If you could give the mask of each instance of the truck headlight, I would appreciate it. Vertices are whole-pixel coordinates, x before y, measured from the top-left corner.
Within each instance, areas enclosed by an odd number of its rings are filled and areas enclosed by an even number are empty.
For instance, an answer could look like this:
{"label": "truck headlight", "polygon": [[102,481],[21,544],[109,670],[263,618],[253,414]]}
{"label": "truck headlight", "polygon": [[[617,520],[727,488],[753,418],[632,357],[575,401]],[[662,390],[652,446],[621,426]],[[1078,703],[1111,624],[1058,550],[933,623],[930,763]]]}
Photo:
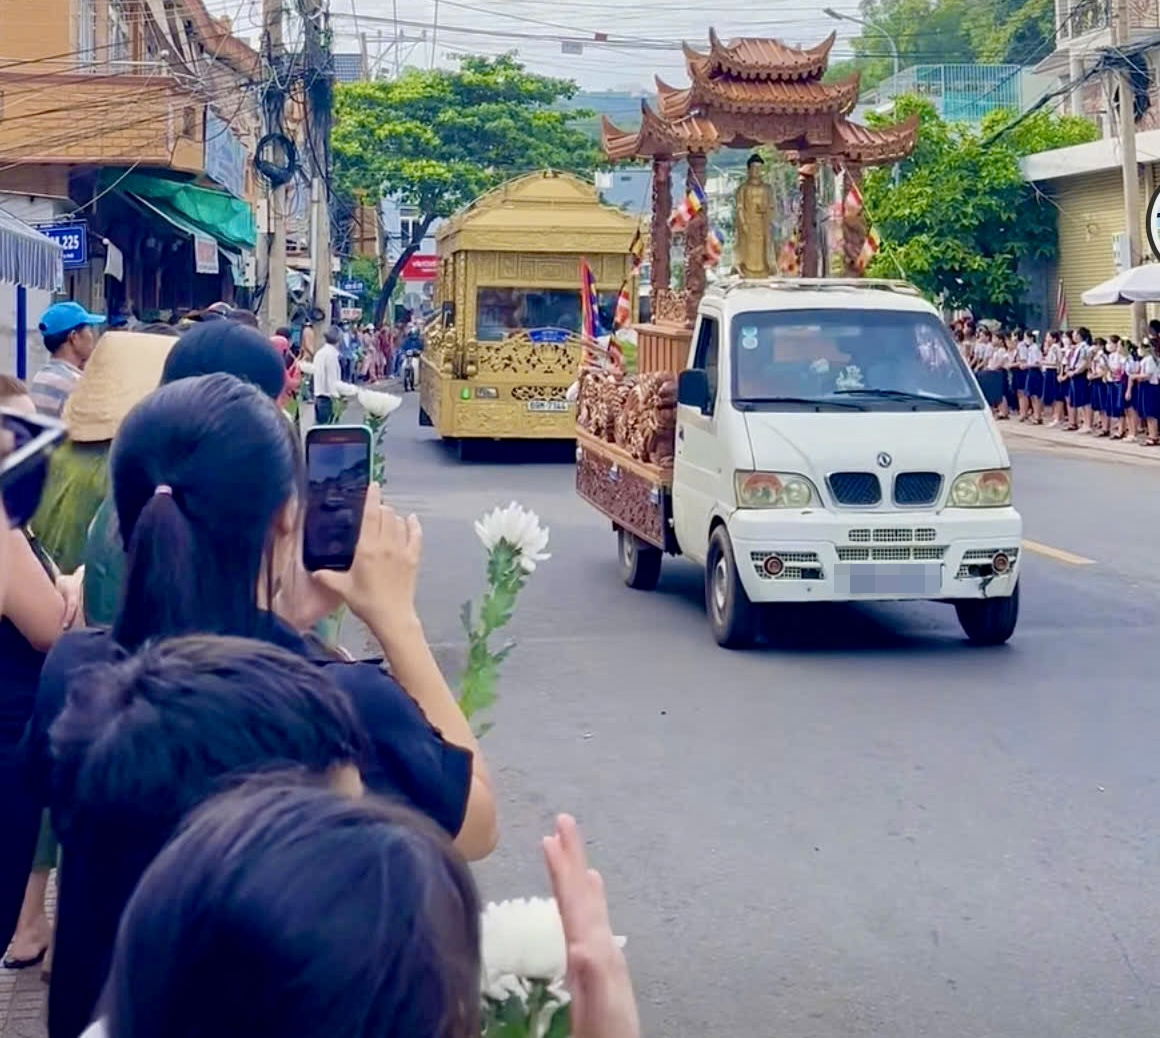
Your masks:
{"label": "truck headlight", "polygon": [[951,487],[949,503],[953,507],[969,508],[1002,507],[1011,505],[1011,475],[1009,469],[997,469],[963,473],[956,478]]}
{"label": "truck headlight", "polygon": [[809,480],[799,474],[752,471],[735,471],[735,488],[737,507],[742,508],[762,509],[767,508],[805,508],[815,503],[818,499],[814,486]]}

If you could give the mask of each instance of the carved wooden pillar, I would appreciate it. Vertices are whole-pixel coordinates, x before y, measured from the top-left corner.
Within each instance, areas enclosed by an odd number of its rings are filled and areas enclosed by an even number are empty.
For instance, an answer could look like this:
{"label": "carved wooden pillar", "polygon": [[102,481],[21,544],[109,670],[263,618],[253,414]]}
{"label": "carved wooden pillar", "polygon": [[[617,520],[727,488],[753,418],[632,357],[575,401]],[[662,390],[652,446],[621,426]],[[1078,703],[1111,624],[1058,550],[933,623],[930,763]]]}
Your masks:
{"label": "carved wooden pillar", "polygon": [[[684,277],[686,312],[686,321],[691,327],[695,322],[697,308],[706,288],[706,275],[705,266],[707,231],[708,227],[706,211],[702,209],[690,222],[685,231],[685,272]],[[698,187],[703,193],[705,185],[706,158],[704,154],[692,153],[687,156],[687,170],[686,191],[691,192]]]}
{"label": "carved wooden pillar", "polygon": [[671,233],[668,222],[673,208],[671,177],[672,160],[670,156],[659,155],[652,158],[652,209],[650,239],[650,280],[651,296],[655,303],[658,291],[668,291],[671,286],[670,254],[671,250]]}
{"label": "carved wooden pillar", "polygon": [[817,278],[819,269],[819,244],[818,237],[816,165],[812,163],[799,168],[800,205],[798,238],[800,243],[801,255],[800,276],[807,278]]}
{"label": "carved wooden pillar", "polygon": [[857,187],[856,196],[861,199],[862,173],[862,166],[846,162],[841,189],[843,193],[843,272],[845,277],[859,277],[862,273],[859,264],[859,259],[867,237],[867,221],[861,205],[848,205],[847,201],[850,197],[853,188]]}

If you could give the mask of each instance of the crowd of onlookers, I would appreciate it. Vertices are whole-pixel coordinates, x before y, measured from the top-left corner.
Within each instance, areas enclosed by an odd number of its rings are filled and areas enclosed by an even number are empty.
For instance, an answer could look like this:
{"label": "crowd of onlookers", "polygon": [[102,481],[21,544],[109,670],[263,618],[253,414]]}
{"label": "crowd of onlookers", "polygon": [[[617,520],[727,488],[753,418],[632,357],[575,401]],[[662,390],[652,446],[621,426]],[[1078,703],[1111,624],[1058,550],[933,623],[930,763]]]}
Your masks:
{"label": "crowd of onlookers", "polygon": [[[11,936],[5,967],[42,970],[49,983],[49,1038],[76,1038],[87,1030],[113,1038],[477,1038],[480,1032],[479,897],[466,861],[486,857],[498,840],[496,797],[484,754],[432,655],[415,602],[423,539],[417,518],[396,514],[371,486],[350,571],[307,573],[301,558],[301,437],[285,412],[295,357],[312,355],[309,337],[259,331],[254,315],[225,308],[183,322],[102,330],[102,319],[68,302],[49,309],[40,326],[52,360],[26,385],[6,375],[0,385],[0,935]],[[567,939],[573,1034],[580,1038],[636,1038],[640,1028],[624,957],[613,937],[600,878],[589,869],[576,823],[562,815],[543,849]],[[313,633],[340,606],[359,618],[382,649],[383,659],[359,660]],[[48,875],[59,862],[55,927],[44,910]]]}
{"label": "crowd of onlookers", "polygon": [[1146,338],[1138,344],[1116,335],[1095,338],[1087,328],[1065,331],[1006,330],[989,324],[958,320],[951,327],[965,361],[975,371],[1003,372],[1005,380],[1005,397],[995,408],[996,418],[1053,427],[1094,436],[1160,445],[1160,321],[1151,321]]}

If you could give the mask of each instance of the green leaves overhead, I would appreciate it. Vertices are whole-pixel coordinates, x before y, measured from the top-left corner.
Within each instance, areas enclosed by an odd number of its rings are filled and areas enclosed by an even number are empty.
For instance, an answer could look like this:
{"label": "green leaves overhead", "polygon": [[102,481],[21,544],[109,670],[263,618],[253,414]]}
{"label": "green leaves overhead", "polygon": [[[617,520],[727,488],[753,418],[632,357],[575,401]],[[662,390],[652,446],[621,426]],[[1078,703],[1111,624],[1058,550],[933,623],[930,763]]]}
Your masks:
{"label": "green leaves overhead", "polygon": [[586,174],[600,163],[592,141],[573,124],[587,113],[554,110],[551,105],[576,93],[575,83],[530,73],[511,54],[494,58],[465,57],[456,70],[408,70],[395,80],[341,85],[336,90],[333,148],[335,171],[340,191],[351,196],[364,191],[371,197],[396,196],[404,204],[418,207],[424,216],[447,216],[491,188],[520,173],[547,167]]}
{"label": "green leaves overhead", "polygon": [[968,307],[977,314],[1001,318],[1012,317],[1028,283],[1018,270],[1020,259],[1052,259],[1057,250],[1056,207],[1022,179],[1019,161],[1025,154],[1092,141],[1099,133],[1085,120],[1036,112],[989,144],[996,131],[1013,121],[1010,112],[991,113],[978,128],[945,123],[930,103],[914,97],[899,98],[889,116],[871,117],[870,122],[889,123],[917,112],[921,122],[916,150],[902,165],[900,183],[893,185],[889,168],[870,170],[864,183],[865,212],[885,243],[868,270],[871,275],[897,277],[902,272],[927,294],[951,307]]}

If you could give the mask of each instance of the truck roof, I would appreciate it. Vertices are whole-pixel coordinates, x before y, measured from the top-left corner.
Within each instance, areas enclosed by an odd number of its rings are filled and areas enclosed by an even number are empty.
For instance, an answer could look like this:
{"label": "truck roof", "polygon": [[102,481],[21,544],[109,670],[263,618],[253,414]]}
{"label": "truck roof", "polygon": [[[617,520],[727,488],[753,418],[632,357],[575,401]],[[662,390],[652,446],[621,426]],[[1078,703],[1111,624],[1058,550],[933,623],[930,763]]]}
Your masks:
{"label": "truck roof", "polygon": [[896,310],[937,314],[937,310],[923,297],[917,288],[905,281],[863,278],[832,278],[818,279],[794,277],[778,277],[751,279],[729,276],[707,286],[704,296],[705,302],[716,301],[723,310],[736,311],[759,309],[845,308]]}

